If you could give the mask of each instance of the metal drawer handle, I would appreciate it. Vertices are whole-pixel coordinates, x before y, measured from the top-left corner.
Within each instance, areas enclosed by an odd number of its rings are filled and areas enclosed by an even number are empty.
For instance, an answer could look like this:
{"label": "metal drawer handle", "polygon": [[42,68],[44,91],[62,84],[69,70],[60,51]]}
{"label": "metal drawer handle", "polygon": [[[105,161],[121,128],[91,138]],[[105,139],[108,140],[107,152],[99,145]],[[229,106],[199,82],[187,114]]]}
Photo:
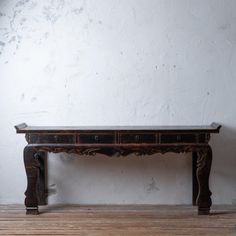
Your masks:
{"label": "metal drawer handle", "polygon": [[98,135],[95,135],[94,137],[95,141],[98,141],[99,139]]}
{"label": "metal drawer handle", "polygon": [[140,139],[140,136],[139,135],[135,135],[135,140],[137,143]]}

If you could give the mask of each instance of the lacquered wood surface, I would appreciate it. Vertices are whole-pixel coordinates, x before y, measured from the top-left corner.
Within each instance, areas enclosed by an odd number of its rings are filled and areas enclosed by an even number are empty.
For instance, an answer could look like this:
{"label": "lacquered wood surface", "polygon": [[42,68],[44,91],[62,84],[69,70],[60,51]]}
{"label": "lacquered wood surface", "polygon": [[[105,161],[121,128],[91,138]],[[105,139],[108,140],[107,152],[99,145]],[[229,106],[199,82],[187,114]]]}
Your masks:
{"label": "lacquered wood surface", "polygon": [[221,127],[222,126],[216,123],[212,123],[211,125],[187,126],[28,126],[27,124],[23,123],[15,126],[17,133],[42,133],[40,132],[47,133],[60,133],[64,132],[67,133],[71,133],[85,131],[87,132],[92,131],[92,132],[97,131],[105,132],[108,131],[122,131],[126,132],[133,131],[143,131],[150,132],[154,131],[169,132],[201,132],[214,133],[218,133]]}
{"label": "lacquered wood surface", "polygon": [[[193,176],[194,180],[193,195],[193,204],[198,204],[198,215],[209,215],[212,202],[211,199],[211,192],[209,188],[209,180],[212,158],[212,151],[209,142],[211,133],[219,133],[221,125],[214,123],[208,126],[88,126],[78,126],[74,127],[70,126],[29,126],[23,123],[15,126],[17,133],[26,133],[25,137],[28,144],[24,149],[24,161],[28,184],[25,194],[26,195],[25,202],[27,214],[39,214],[38,206],[47,203],[47,185],[46,181],[47,171],[47,153],[61,153],[59,152],[74,153],[80,155],[92,156],[98,154],[103,154],[109,156],[126,156],[131,154],[140,155],[152,155],[156,153],[162,153],[173,152],[177,153],[188,152],[196,153],[197,157],[197,161],[193,167],[193,172],[197,174]],[[198,188],[195,184],[198,183]]]}

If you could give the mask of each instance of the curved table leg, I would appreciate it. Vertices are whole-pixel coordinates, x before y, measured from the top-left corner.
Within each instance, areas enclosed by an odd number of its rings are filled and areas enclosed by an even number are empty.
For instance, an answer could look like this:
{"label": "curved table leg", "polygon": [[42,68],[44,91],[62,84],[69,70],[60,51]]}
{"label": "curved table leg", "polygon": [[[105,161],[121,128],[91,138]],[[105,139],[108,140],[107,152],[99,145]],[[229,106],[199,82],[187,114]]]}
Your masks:
{"label": "curved table leg", "polygon": [[31,147],[27,146],[26,146],[24,150],[24,162],[27,178],[27,188],[25,192],[25,198],[26,214],[38,214],[38,208],[37,189],[37,185],[39,173],[39,165],[37,159],[37,150]]}
{"label": "curved table leg", "polygon": [[198,157],[197,152],[193,152],[192,155],[192,205],[195,206],[196,206],[196,201],[199,190],[198,192],[198,184],[196,172],[197,168],[197,159]]}
{"label": "curved table leg", "polygon": [[35,154],[36,161],[39,166],[39,170],[37,182],[37,189],[38,205],[47,205],[47,190],[48,192],[47,185],[47,152],[43,151],[40,151]]}
{"label": "curved table leg", "polygon": [[199,189],[197,200],[198,210],[198,214],[201,215],[208,215],[210,212],[210,208],[212,204],[211,198],[211,194],[212,194],[209,188],[209,177],[211,168],[212,158],[212,151],[210,146],[209,145],[201,151],[198,152],[197,167],[197,177]]}

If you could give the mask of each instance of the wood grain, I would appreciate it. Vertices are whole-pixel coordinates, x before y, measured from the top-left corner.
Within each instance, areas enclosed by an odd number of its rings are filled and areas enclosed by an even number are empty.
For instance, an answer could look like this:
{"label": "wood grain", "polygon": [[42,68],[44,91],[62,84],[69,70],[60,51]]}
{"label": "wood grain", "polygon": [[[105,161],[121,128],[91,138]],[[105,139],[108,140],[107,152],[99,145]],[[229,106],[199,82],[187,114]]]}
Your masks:
{"label": "wood grain", "polygon": [[97,206],[82,205],[84,206],[72,205],[53,205],[46,207],[42,207],[41,214],[36,216],[32,215],[25,215],[25,210],[23,205],[0,205],[0,235],[80,235],[103,236],[126,235],[128,236],[173,235],[236,235],[236,206],[214,206],[210,216],[197,216],[195,207],[189,206],[158,206],[148,205],[105,206],[101,205]]}

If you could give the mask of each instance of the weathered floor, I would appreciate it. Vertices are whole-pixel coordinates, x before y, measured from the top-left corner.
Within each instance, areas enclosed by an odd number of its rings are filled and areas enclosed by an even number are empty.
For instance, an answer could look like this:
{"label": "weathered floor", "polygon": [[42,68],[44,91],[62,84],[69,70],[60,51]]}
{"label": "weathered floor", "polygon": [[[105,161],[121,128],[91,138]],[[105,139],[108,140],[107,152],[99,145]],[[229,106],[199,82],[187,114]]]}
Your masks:
{"label": "weathered floor", "polygon": [[188,206],[160,206],[146,205],[142,206],[138,205],[132,206],[89,206],[67,205],[48,206],[40,208],[41,214],[36,216],[25,215],[24,205],[0,205],[0,235],[91,235],[107,236],[112,235],[136,235],[134,236],[166,235],[236,235],[236,206],[214,206],[210,216],[197,216],[196,207]]}

